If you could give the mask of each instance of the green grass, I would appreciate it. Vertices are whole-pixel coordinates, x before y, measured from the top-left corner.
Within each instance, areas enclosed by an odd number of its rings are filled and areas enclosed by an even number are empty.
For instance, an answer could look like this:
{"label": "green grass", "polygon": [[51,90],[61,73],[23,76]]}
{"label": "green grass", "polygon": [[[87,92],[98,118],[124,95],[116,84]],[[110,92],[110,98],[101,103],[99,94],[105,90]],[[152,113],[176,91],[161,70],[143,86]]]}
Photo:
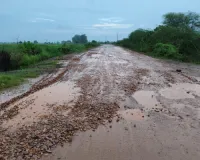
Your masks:
{"label": "green grass", "polygon": [[18,86],[23,83],[27,81],[27,78],[35,78],[42,74],[46,72],[51,71],[57,67],[58,66],[57,61],[58,60],[47,60],[42,62],[41,62],[37,64],[31,66],[27,68],[13,71],[5,72],[1,72],[0,75],[0,91],[4,90],[5,89],[13,87]]}
{"label": "green grass", "polygon": [[8,75],[4,74],[1,74],[0,77],[0,91],[7,88],[14,87],[12,86],[17,86],[24,82],[24,81],[23,77],[20,76],[16,74],[17,75],[13,74]]}
{"label": "green grass", "polygon": [[39,74],[39,72],[37,72],[31,71],[33,72],[28,72],[12,73],[0,74],[0,91],[4,89],[9,88],[20,85],[21,84],[25,82],[27,78],[36,78]]}
{"label": "green grass", "polygon": [[[0,91],[9,88],[20,85],[21,84],[25,82],[27,78],[34,78],[41,74],[52,70],[59,66],[58,61],[59,57],[70,53],[79,53],[87,50],[91,48],[96,47],[100,44],[96,43],[78,44],[64,44],[66,45],[58,44],[37,44],[30,43],[32,44],[0,44],[0,50],[4,50],[8,52],[9,53],[11,57],[10,70],[9,72],[0,72]],[[32,53],[32,52],[31,48],[35,48],[39,48],[40,52],[37,54],[29,54]]]}

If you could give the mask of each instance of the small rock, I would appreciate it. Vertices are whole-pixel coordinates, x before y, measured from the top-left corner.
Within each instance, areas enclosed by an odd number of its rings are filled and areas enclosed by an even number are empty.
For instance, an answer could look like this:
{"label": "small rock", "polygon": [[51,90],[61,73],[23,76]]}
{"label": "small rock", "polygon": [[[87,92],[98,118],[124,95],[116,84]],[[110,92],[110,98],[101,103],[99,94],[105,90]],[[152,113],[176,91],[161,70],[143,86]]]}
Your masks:
{"label": "small rock", "polygon": [[112,124],[111,126],[108,127],[112,128]]}
{"label": "small rock", "polygon": [[188,90],[187,94],[191,93],[189,92]]}
{"label": "small rock", "polygon": [[176,72],[182,72],[182,70],[178,69],[177,68]]}
{"label": "small rock", "polygon": [[48,153],[52,153],[52,151],[48,150],[45,151]]}
{"label": "small rock", "polygon": [[128,130],[128,128],[126,127],[123,129]]}
{"label": "small rock", "polygon": [[134,124],[135,129],[136,128],[136,124]]}

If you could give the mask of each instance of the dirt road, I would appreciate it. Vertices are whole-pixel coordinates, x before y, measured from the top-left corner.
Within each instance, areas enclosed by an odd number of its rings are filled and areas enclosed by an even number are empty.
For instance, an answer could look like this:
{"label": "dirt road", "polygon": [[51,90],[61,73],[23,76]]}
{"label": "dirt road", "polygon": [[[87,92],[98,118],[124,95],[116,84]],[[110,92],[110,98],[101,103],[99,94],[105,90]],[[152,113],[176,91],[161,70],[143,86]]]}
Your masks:
{"label": "dirt road", "polygon": [[134,160],[200,160],[200,66],[169,61],[157,60],[147,56],[133,52],[111,45],[104,45],[78,56],[65,57],[61,62],[65,65],[56,73],[43,79],[35,85],[26,93],[6,103],[2,102],[0,112],[0,155],[1,159],[19,159],[66,160]]}

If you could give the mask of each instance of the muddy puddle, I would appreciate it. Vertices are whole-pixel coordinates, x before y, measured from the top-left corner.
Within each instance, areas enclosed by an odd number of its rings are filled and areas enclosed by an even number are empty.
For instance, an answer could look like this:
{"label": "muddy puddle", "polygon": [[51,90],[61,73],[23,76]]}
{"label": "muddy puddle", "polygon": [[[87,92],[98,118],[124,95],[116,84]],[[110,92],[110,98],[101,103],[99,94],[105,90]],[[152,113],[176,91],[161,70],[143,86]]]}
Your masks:
{"label": "muddy puddle", "polygon": [[138,121],[144,120],[144,113],[139,109],[126,109],[128,110],[120,111],[117,113],[120,115],[126,120],[133,121],[131,120]]}
{"label": "muddy puddle", "polygon": [[[37,92],[23,99],[6,109],[10,110],[15,107],[18,106],[18,111],[19,113],[11,119],[8,119],[10,120],[4,122],[2,126],[5,128],[12,128],[12,130],[16,128],[24,125],[28,125],[38,121],[39,119],[48,115],[51,113],[54,107],[58,107],[60,105],[64,105],[73,106],[77,99],[80,94],[80,88],[76,87],[74,82],[73,82],[67,81],[69,82],[64,82],[55,84]],[[65,112],[62,113],[65,114]]]}
{"label": "muddy puddle", "polygon": [[5,90],[0,92],[0,104],[5,102],[13,98],[26,92],[30,89],[32,85],[41,80],[44,76],[45,75],[40,76],[36,78],[32,78],[27,80],[29,81],[19,86],[9,89]]}
{"label": "muddy puddle", "polygon": [[178,84],[172,84],[171,87],[162,89],[160,90],[160,94],[164,97],[170,99],[180,99],[191,98],[195,98],[195,95],[200,96],[200,85],[196,84],[185,83],[182,83]]}
{"label": "muddy puddle", "polygon": [[63,147],[59,146],[53,151],[51,155],[42,157],[42,160],[58,160],[56,159],[64,160],[68,159],[69,160],[80,160],[78,159],[87,160],[128,160],[132,157],[137,157],[136,154],[137,150],[135,150],[134,141],[136,138],[134,132],[136,133],[137,128],[136,127],[135,123],[132,124],[125,121],[121,121],[119,122],[113,122],[112,124],[105,126],[101,126],[94,132],[90,130],[91,131],[85,131],[87,132],[77,134],[77,136],[74,136],[73,140],[71,144],[66,143]]}
{"label": "muddy puddle", "polygon": [[136,92],[132,95],[134,99],[146,109],[151,109],[156,107],[157,108],[162,108],[161,104],[157,101],[156,96],[157,96],[154,91],[146,91],[140,90],[142,91],[138,91]]}

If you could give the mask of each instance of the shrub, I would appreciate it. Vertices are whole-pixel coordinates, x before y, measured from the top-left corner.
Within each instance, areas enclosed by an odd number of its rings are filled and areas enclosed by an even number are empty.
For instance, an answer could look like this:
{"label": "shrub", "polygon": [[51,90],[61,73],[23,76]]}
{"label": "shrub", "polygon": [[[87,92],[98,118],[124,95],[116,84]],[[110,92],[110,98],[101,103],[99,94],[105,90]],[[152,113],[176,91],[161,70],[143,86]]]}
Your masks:
{"label": "shrub", "polygon": [[21,77],[14,75],[7,75],[1,74],[0,77],[0,90],[14,86],[16,86],[20,84],[23,80]]}
{"label": "shrub", "polygon": [[40,55],[30,55],[30,56],[26,54],[24,54],[21,60],[20,65],[23,66],[28,66],[32,64],[36,64],[35,63],[40,61],[41,59]]}
{"label": "shrub", "polygon": [[27,54],[32,55],[36,55],[41,53],[42,51],[42,49],[38,46],[40,45],[32,43],[29,41],[27,42],[25,42],[21,44],[19,44],[19,48],[21,52]]}
{"label": "shrub", "polygon": [[99,46],[99,44],[95,41],[94,40],[91,42],[89,42],[85,44],[85,46],[87,49]]}
{"label": "shrub", "polygon": [[5,71],[7,71],[8,70],[10,66],[11,58],[10,54],[6,51],[2,50],[0,53],[0,70]]}
{"label": "shrub", "polygon": [[178,52],[176,47],[173,45],[169,44],[157,43],[154,48],[153,52],[155,56],[163,57],[168,58],[177,59],[181,59],[182,57]]}
{"label": "shrub", "polygon": [[23,55],[23,53],[14,52],[16,53],[12,52],[10,55],[11,55],[11,60],[10,69],[16,69],[20,67],[20,63],[22,59]]}
{"label": "shrub", "polygon": [[200,38],[195,38],[197,39],[190,40],[186,40],[183,42],[181,44],[179,48],[179,52],[184,56],[184,61],[195,62],[200,62]]}
{"label": "shrub", "polygon": [[63,44],[59,49],[59,51],[63,54],[69,54],[72,50],[73,49],[69,46],[71,45]]}
{"label": "shrub", "polygon": [[44,60],[50,58],[52,56],[50,54],[45,51],[43,51],[40,55],[40,60]]}

